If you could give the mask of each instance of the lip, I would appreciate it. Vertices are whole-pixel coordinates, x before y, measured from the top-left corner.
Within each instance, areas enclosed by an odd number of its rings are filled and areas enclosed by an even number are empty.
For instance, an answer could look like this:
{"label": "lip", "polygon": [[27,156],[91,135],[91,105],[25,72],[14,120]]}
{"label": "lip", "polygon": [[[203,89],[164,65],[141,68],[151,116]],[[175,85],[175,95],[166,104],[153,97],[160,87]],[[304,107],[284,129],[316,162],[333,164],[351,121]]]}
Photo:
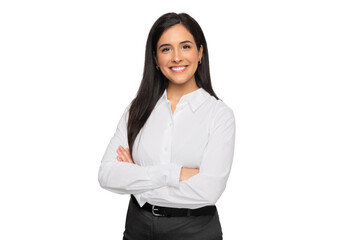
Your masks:
{"label": "lip", "polygon": [[[183,72],[187,69],[188,65],[175,65],[177,66],[172,66],[171,65],[170,70],[175,73],[179,73]],[[184,69],[180,70],[174,70],[171,68],[183,68],[181,67],[186,67]]]}

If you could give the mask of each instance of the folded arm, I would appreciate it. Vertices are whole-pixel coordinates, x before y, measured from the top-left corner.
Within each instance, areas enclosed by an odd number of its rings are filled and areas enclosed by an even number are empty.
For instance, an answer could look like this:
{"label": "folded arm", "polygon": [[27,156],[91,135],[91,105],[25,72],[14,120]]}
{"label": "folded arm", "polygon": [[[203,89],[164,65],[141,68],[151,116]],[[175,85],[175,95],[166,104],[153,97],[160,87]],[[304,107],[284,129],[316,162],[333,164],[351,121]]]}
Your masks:
{"label": "folded arm", "polygon": [[180,165],[173,163],[151,166],[139,166],[139,165],[126,162],[117,161],[117,150],[120,145],[128,149],[127,132],[127,125],[129,110],[129,105],[125,110],[117,126],[114,136],[112,137],[103,157],[101,163],[98,173],[98,180],[101,187],[110,191],[120,194],[134,194],[166,186],[178,186],[181,167]]}
{"label": "folded arm", "polygon": [[163,187],[168,189],[169,194],[166,199],[157,199],[159,205],[183,208],[197,206],[214,205],[220,197],[225,189],[232,165],[234,151],[236,126],[233,112],[230,108],[225,108],[217,113],[213,122],[209,138],[199,169],[199,174],[197,174],[185,181],[181,181],[178,186],[167,186]]}

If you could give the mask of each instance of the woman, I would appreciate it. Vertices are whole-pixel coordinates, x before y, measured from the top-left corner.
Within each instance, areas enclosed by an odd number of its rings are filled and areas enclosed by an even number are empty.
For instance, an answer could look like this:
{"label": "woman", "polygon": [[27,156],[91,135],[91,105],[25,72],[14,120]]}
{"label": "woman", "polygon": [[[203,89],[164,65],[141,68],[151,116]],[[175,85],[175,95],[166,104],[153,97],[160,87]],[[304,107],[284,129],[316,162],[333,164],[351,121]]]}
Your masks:
{"label": "woman", "polygon": [[125,224],[124,239],[164,239],[168,240],[185,239],[222,239],[222,231],[217,209],[215,205],[225,188],[230,171],[234,152],[235,132],[235,119],[232,109],[216,96],[211,85],[207,44],[203,33],[197,22],[187,14],[167,13],[160,17],[151,28],[147,42],[143,78],[136,96],[126,108],[117,126],[116,131],[109,144],[103,157],[99,171],[99,182],[102,187],[114,193],[131,195]]}

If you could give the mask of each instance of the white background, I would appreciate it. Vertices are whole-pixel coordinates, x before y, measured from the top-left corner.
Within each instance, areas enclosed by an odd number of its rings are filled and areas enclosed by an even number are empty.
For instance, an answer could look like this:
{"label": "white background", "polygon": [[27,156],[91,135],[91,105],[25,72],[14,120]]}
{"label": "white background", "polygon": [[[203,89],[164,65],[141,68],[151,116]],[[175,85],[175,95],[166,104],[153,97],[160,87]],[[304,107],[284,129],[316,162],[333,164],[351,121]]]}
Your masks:
{"label": "white background", "polygon": [[360,179],[359,175],[360,145],[360,32],[360,10],[355,1],[322,1],[318,0],[286,1],[163,1],[82,1],[78,0],[46,1],[11,1],[0,2],[0,95],[1,113],[0,218],[1,224],[0,239],[122,239],[129,196],[115,194],[102,189],[98,184],[97,173],[103,153],[125,108],[135,96],[142,77],[146,39],[153,22],[165,12],[186,12],[195,18],[201,26],[208,42],[213,87],[217,95],[234,110],[237,125],[236,146],[232,171],[225,191],[217,204],[224,235],[227,240],[302,239],[360,239]]}

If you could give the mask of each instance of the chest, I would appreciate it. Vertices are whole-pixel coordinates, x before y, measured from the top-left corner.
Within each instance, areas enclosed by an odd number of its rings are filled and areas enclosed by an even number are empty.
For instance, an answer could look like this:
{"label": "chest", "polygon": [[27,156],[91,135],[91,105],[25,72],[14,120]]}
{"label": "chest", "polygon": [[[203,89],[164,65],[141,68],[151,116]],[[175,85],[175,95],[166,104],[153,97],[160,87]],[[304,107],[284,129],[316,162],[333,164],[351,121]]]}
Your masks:
{"label": "chest", "polygon": [[198,109],[195,113],[187,106],[179,106],[173,111],[169,107],[163,106],[152,113],[144,126],[138,135],[134,143],[133,156],[134,161],[138,164],[144,166],[163,164],[170,162],[174,162],[186,167],[192,168],[199,167],[209,138],[209,129],[211,122],[211,111],[204,111],[207,109]]}

